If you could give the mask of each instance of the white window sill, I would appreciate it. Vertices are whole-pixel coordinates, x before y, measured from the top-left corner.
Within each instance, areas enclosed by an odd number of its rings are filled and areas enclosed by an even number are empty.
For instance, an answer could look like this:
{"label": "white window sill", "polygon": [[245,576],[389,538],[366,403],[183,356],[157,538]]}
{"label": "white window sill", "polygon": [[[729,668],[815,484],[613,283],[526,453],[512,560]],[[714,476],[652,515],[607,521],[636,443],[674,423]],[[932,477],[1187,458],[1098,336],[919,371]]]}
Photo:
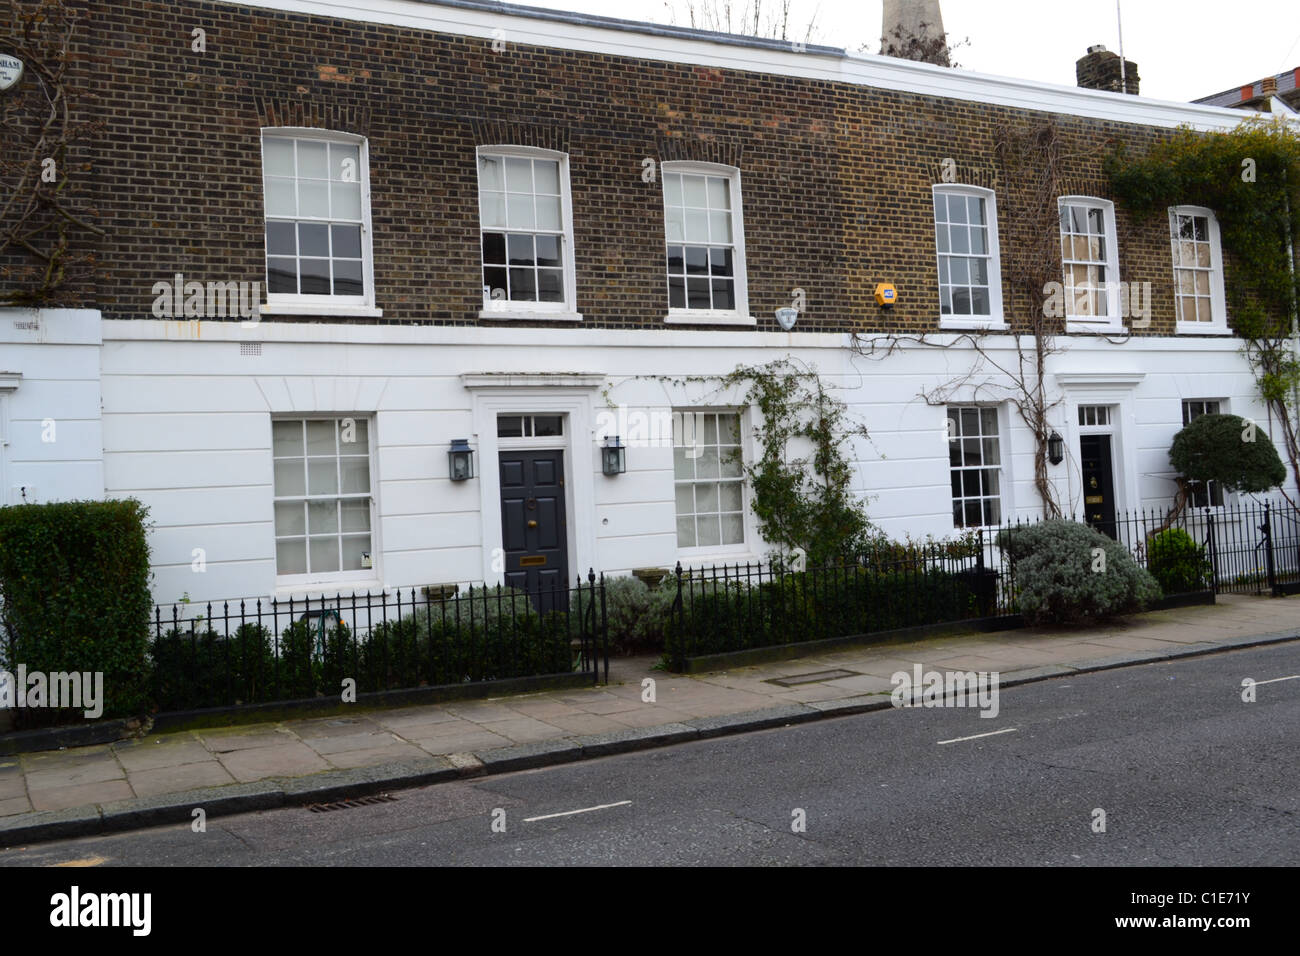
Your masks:
{"label": "white window sill", "polygon": [[1066,322],[1066,334],[1105,334],[1109,335],[1124,334],[1129,331],[1120,323],[1109,323],[1093,322],[1082,320],[1074,320],[1067,317]]}
{"label": "white window sill", "polygon": [[758,324],[756,318],[739,312],[728,312],[709,310],[690,311],[686,310],[670,310],[664,320],[666,324],[701,325],[736,326],[754,327]]}
{"label": "white window sill", "polygon": [[747,551],[725,552],[711,551],[695,554],[685,550],[679,550],[678,559],[681,563],[684,571],[694,568],[698,570],[725,566],[731,568],[738,564],[742,566],[747,564],[751,565],[751,574],[757,575],[757,570],[752,566],[756,564],[766,569],[766,562],[759,556]]}
{"label": "white window sill", "polygon": [[579,322],[583,321],[583,315],[576,312],[550,311],[499,308],[497,309],[483,309],[478,314],[480,319],[507,321],[538,321]]}
{"label": "white window sill", "polygon": [[1176,334],[1224,335],[1233,335],[1232,330],[1224,325],[1196,323],[1176,323]]}
{"label": "white window sill", "polygon": [[377,597],[388,593],[384,583],[376,579],[365,581],[342,581],[335,583],[323,582],[276,586],[273,596],[277,602],[287,602],[291,599],[295,602],[318,602],[324,597],[328,610],[329,603],[337,597],[349,603],[354,596],[360,601],[364,601],[367,592],[371,595]]}
{"label": "white window sill", "polygon": [[1001,318],[956,318],[949,316],[941,316],[939,322],[940,330],[981,330],[998,331],[1010,329],[1009,325]]}
{"label": "white window sill", "polygon": [[258,307],[259,315],[289,315],[355,317],[377,318],[383,316],[383,309],[371,306],[334,304],[263,304]]}

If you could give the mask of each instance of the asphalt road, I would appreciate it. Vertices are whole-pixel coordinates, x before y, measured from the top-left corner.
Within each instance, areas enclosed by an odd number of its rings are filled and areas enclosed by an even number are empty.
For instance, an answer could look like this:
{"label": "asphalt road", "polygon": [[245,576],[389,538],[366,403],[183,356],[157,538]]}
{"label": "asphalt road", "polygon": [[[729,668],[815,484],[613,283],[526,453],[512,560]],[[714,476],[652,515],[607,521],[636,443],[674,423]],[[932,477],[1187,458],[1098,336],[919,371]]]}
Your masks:
{"label": "asphalt road", "polygon": [[[0,853],[0,865],[766,865],[779,864],[1044,865],[1280,865],[1300,862],[1300,678],[1300,644],[1289,644],[1043,682],[1002,691],[997,718],[981,718],[973,708],[910,708],[836,719],[555,767],[399,792],[393,802],[323,813],[297,808],[211,819],[202,834],[182,826],[18,848]],[[1242,678],[1258,681],[1254,703],[1242,701]],[[1094,832],[1097,809],[1105,811],[1105,832]],[[793,831],[801,810],[806,829]]]}

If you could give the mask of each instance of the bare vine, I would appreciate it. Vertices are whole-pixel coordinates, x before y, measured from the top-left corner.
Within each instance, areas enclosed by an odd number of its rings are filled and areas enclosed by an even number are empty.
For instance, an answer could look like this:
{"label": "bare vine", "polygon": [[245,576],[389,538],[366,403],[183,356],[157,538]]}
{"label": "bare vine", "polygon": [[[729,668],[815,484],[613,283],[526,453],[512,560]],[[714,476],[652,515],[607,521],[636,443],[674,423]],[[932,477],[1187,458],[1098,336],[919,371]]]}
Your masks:
{"label": "bare vine", "polygon": [[17,87],[0,96],[0,140],[5,144],[0,156],[0,262],[0,277],[20,280],[18,285],[0,296],[0,302],[12,305],[57,305],[68,283],[89,277],[94,267],[94,254],[78,248],[73,236],[78,230],[100,236],[106,233],[76,208],[78,175],[89,167],[74,164],[71,147],[100,128],[99,121],[81,119],[81,93],[72,77],[76,17],[63,0],[0,0],[5,33],[0,38],[0,48],[24,62],[24,76]]}

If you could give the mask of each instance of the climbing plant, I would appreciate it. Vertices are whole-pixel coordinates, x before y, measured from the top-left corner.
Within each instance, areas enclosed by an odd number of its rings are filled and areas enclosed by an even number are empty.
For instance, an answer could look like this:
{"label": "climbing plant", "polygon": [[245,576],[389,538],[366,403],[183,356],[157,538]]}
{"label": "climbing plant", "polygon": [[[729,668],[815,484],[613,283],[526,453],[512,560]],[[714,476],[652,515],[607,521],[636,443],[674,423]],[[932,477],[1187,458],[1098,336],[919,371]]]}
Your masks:
{"label": "climbing plant", "polygon": [[[759,410],[763,421],[757,436],[761,452],[745,469],[752,488],[752,505],[763,538],[785,554],[801,548],[812,565],[831,563],[862,544],[870,526],[861,500],[851,490],[854,468],[846,449],[853,437],[869,438],[865,425],[852,421],[844,403],[830,392],[816,370],[787,358],[756,366],[740,366],[722,380],[722,385],[746,387],[745,400]],[[811,451],[799,456],[791,446],[800,442]]]}
{"label": "climbing plant", "polygon": [[66,0],[0,0],[0,52],[10,53],[24,63],[24,75],[17,86],[0,94],[0,239],[0,278],[7,279],[8,290],[0,295],[0,304],[33,306],[59,304],[67,298],[67,286],[92,274],[94,257],[77,239],[88,233],[102,237],[105,233],[78,205],[80,186],[88,174],[90,164],[76,160],[75,145],[100,127],[99,121],[83,119],[86,94],[75,79],[73,56],[77,19]]}
{"label": "climbing plant", "polygon": [[[1116,196],[1138,215],[1164,215],[1169,206],[1188,204],[1205,206],[1215,211],[1232,281],[1226,283],[1231,328],[1244,340],[1243,349],[1255,373],[1260,396],[1280,427],[1293,476],[1300,482],[1300,441],[1297,436],[1297,414],[1300,409],[1300,363],[1297,359],[1297,286],[1294,241],[1300,231],[1300,130],[1283,118],[1251,117],[1230,131],[1208,133],[1182,129],[1139,156],[1131,155],[1121,143],[1107,159],[1106,168]],[[1300,511],[1300,502],[1286,498]]]}

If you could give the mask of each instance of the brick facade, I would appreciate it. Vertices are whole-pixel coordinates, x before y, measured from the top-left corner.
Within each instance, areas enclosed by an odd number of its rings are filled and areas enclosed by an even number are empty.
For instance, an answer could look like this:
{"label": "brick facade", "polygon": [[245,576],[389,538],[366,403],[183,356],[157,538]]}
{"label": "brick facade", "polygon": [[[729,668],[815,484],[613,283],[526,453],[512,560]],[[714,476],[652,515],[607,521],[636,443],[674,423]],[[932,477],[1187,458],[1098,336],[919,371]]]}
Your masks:
{"label": "brick facade", "polygon": [[[1162,131],[1150,128],[816,80],[506,43],[499,53],[488,40],[193,0],[90,2],[87,63],[104,125],[95,149],[96,207],[109,237],[96,245],[100,276],[93,302],[109,318],[149,318],[153,284],[178,272],[197,280],[265,280],[260,128],[267,125],[317,126],[365,135],[369,142],[375,289],[383,323],[478,325],[481,306],[475,146],[505,143],[563,149],[570,157],[578,309],[593,328],[663,328],[666,310],[662,185],[641,181],[642,159],[693,159],[735,164],[741,169],[750,311],[762,331],[778,331],[772,311],[788,304],[794,287],[808,294],[800,331],[938,331],[939,308],[931,195],[943,159],[956,161],[959,181],[987,185],[998,192],[1005,311],[1010,322],[1041,305],[1010,289],[1005,258],[1034,225],[1016,214],[1018,190],[996,156],[1001,127],[1054,121],[1062,142],[1062,194],[1108,195],[1101,164],[1110,144],[1121,139],[1140,149]],[[1137,223],[1120,208],[1118,218],[1121,279],[1153,284],[1152,336],[1173,334],[1174,320],[1168,226],[1161,217]],[[896,284],[900,303],[884,313],[872,299],[880,280]],[[206,30],[206,53],[191,51],[191,29]]]}

